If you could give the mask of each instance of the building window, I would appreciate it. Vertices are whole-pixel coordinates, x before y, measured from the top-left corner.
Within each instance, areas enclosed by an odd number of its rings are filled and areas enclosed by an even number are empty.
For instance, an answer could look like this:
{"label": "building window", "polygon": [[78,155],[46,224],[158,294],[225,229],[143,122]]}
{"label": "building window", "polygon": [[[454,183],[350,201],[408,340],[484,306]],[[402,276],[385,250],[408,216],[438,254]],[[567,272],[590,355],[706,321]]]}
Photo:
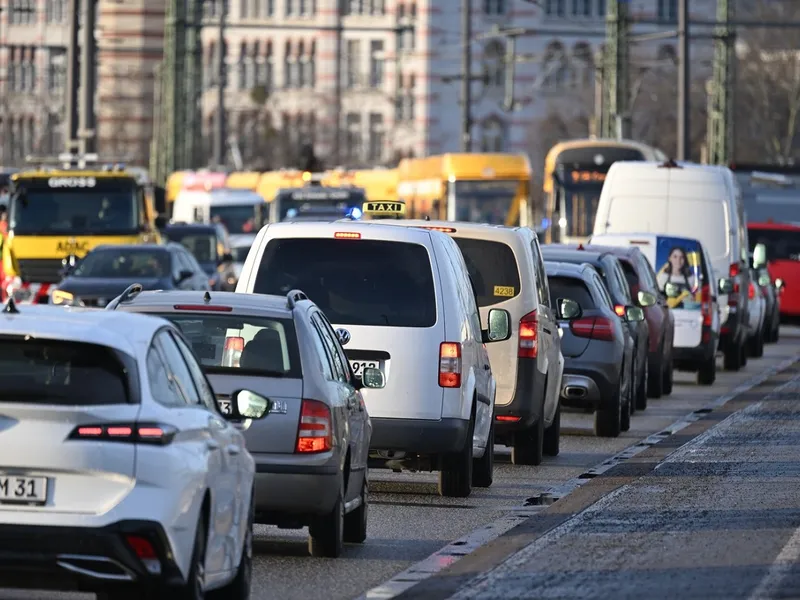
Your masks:
{"label": "building window", "polygon": [[413,25],[416,21],[417,15],[417,7],[416,3],[412,3],[410,7],[410,14],[411,26],[403,31],[403,33],[407,38],[405,46],[408,50],[414,50],[416,45],[415,32]]}
{"label": "building window", "polygon": [[343,0],[344,4],[344,15],[363,15],[367,12],[366,10],[369,0]]}
{"label": "building window", "polygon": [[49,56],[49,60],[47,70],[47,87],[49,91],[55,95],[63,93],[66,83],[65,79],[66,71],[66,49],[51,49]]}
{"label": "building window", "polygon": [[266,50],[264,55],[258,54],[256,60],[256,86],[262,86],[268,96],[273,87],[273,77],[274,69],[272,45],[271,41],[266,41]]}
{"label": "building window", "polygon": [[505,87],[505,67],[504,60],[505,49],[502,42],[495,40],[491,40],[486,46],[484,50],[484,66],[485,78],[487,87],[496,89]]}
{"label": "building window", "polygon": [[66,4],[67,0],[46,0],[45,7],[45,22],[55,24],[64,22],[66,11]]}
{"label": "building window", "polygon": [[370,0],[370,7],[369,11],[371,15],[381,16],[386,14],[386,0]]}
{"label": "building window", "polygon": [[605,17],[607,13],[607,7],[606,0],[597,0],[597,15],[600,17]]}
{"label": "building window", "polygon": [[274,16],[275,8],[274,4],[274,0],[257,0],[260,2],[264,2],[265,12],[265,16],[270,18]]}
{"label": "building window", "polygon": [[369,135],[368,160],[372,162],[382,161],[385,139],[385,134],[382,114],[373,113],[369,115]]}
{"label": "building window", "polygon": [[34,24],[36,21],[37,0],[10,0],[10,5],[9,24],[18,25],[27,25]]}
{"label": "building window", "polygon": [[307,76],[308,78],[308,86],[312,88],[316,88],[316,42],[312,40],[308,57],[308,66],[307,64],[308,72]]}
{"label": "building window", "polygon": [[396,110],[396,120],[399,122],[410,122],[414,120],[415,116],[415,84],[416,82],[414,74],[407,76],[400,76]]}
{"label": "building window", "polygon": [[594,60],[592,54],[591,46],[586,42],[577,42],[573,48],[572,54],[573,60],[573,79],[574,83],[588,86],[593,83],[594,67]]}
{"label": "building window", "polygon": [[557,41],[549,43],[545,54],[543,66],[544,83],[549,86],[561,86],[566,82],[569,64],[563,45]]}
{"label": "building window", "polygon": [[[397,14],[398,26],[402,27],[407,24],[404,23],[406,17],[404,4],[399,4],[397,7]],[[397,53],[401,52],[405,50],[405,39],[404,30],[398,30],[397,41]]]}
{"label": "building window", "polygon": [[572,0],[571,11],[572,16],[577,17],[590,17],[592,13],[591,9],[592,1],[590,0]]}
{"label": "building window", "polygon": [[316,4],[315,0],[298,0],[298,12],[299,16],[306,17],[310,17],[315,15],[316,11]]}
{"label": "building window", "polygon": [[203,3],[204,7],[205,18],[210,19],[216,18],[221,14],[221,9],[220,0],[207,0]]}
{"label": "building window", "polygon": [[247,89],[246,81],[247,77],[247,63],[249,59],[247,47],[245,42],[240,43],[240,50],[238,62],[238,78],[238,88],[241,90]]}
{"label": "building window", "polygon": [[489,153],[496,152],[505,152],[505,126],[497,117],[493,117],[483,122],[481,129],[481,152],[485,152]]}
{"label": "building window", "polygon": [[546,0],[545,5],[545,14],[549,16],[565,17],[566,13],[565,6],[566,0]]}
{"label": "building window", "polygon": [[360,84],[360,70],[359,68],[361,60],[360,51],[360,40],[348,40],[346,48],[346,87],[350,89],[357,88]]}
{"label": "building window", "polygon": [[305,43],[301,40],[298,45],[297,60],[297,87],[301,88],[307,86],[307,65],[305,51]]}
{"label": "building window", "polygon": [[294,8],[295,0],[285,0],[285,14],[287,17],[294,16]]}
{"label": "building window", "polygon": [[250,16],[249,12],[250,4],[250,0],[240,0],[240,18],[246,19]]}
{"label": "building window", "polygon": [[284,62],[284,88],[289,88],[294,87],[294,58],[292,54],[291,42],[287,41],[285,45]]}
{"label": "building window", "polygon": [[505,0],[484,0],[483,7],[483,11],[485,15],[494,16],[500,16],[505,14],[506,10],[506,4]]}
{"label": "building window", "polygon": [[657,0],[657,17],[659,20],[670,21],[677,21],[677,12],[678,14],[677,0]]}
{"label": "building window", "polygon": [[355,113],[350,113],[346,115],[346,135],[345,154],[350,161],[356,162],[360,161],[361,157],[362,136],[361,131],[361,118],[359,114]]}
{"label": "building window", "polygon": [[384,80],[384,66],[385,61],[384,52],[384,42],[381,40],[374,40],[370,42],[370,87],[375,88],[379,88],[383,86]]}

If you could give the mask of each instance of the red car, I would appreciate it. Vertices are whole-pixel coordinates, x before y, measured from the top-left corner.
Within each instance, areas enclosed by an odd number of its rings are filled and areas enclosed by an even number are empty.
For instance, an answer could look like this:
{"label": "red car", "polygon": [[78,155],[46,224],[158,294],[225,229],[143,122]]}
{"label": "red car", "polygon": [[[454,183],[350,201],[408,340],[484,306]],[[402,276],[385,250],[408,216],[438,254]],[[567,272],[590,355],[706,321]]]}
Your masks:
{"label": "red car", "polygon": [[768,269],[770,276],[778,290],[778,300],[782,319],[796,320],[800,315],[800,286],[790,284],[787,286],[786,282],[800,281],[800,226],[786,223],[767,222],[748,223],[748,235],[751,248],[760,243],[765,245],[767,250]]}
{"label": "red car", "polygon": [[659,290],[655,274],[647,259],[637,247],[619,247],[592,245],[585,245],[586,250],[604,251],[614,255],[621,263],[626,276],[632,297],[637,300],[640,291],[649,292],[657,299],[654,305],[643,307],[649,331],[648,366],[648,383],[647,396],[654,398],[671,394],[673,383],[673,364],[672,355],[674,328],[674,317],[668,307],[664,296]]}

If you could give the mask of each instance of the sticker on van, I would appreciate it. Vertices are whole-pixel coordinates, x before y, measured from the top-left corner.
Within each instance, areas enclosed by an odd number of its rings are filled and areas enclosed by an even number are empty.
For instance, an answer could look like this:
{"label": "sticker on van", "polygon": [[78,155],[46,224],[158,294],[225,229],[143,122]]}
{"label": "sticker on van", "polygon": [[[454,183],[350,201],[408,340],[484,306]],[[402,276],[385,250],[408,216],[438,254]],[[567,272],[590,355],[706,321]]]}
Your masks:
{"label": "sticker on van", "polygon": [[[701,310],[703,274],[701,249],[697,241],[685,238],[676,238],[659,236],[657,240],[656,254],[657,278],[659,289],[668,296],[667,304],[671,308],[679,308],[693,310]],[[669,284],[672,289],[678,292],[670,297],[666,289]]]}
{"label": "sticker on van", "polygon": [[512,286],[494,286],[494,296],[499,297],[515,297],[515,288]]}

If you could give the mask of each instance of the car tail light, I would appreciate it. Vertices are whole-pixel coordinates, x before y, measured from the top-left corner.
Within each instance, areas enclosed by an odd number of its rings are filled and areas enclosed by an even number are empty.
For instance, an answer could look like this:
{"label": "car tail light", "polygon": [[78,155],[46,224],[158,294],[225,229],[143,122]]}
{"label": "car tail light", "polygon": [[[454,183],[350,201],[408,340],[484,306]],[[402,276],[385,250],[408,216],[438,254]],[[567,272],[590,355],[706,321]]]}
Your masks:
{"label": "car tail light", "polygon": [[613,331],[614,333],[613,323],[608,319],[604,317],[584,317],[570,322],[570,329],[573,335],[577,337],[608,341],[613,340]]}
{"label": "car tail light", "polygon": [[520,321],[519,329],[518,358],[536,358],[538,355],[538,320],[536,310],[524,315]]}
{"label": "car tail light", "polygon": [[174,305],[174,310],[193,311],[220,312],[232,312],[233,308],[229,306],[209,305]]}
{"label": "car tail light", "polygon": [[330,409],[325,403],[315,400],[303,399],[298,430],[296,453],[316,453],[330,451],[333,447],[333,435]]}
{"label": "car tail light", "polygon": [[426,226],[421,227],[428,230],[430,230],[437,231],[447,233],[455,233],[457,230],[454,228],[448,227]]}
{"label": "car tail light", "polygon": [[625,307],[626,306],[618,304],[614,306],[614,310],[616,314],[620,317],[624,317],[626,313]]}
{"label": "car tail light", "polygon": [[157,552],[151,542],[145,537],[137,535],[126,535],[125,538],[130,547],[145,566],[148,571],[152,574],[160,574],[161,567]]}
{"label": "car tail light", "polygon": [[712,323],[712,308],[710,296],[710,288],[708,283],[701,288],[701,311],[703,318],[703,327],[710,327]]}
{"label": "car tail light", "polygon": [[733,263],[730,265],[729,272],[729,277],[733,278],[739,275],[740,271],[740,265],[737,263]]}
{"label": "car tail light", "polygon": [[751,281],[749,285],[748,292],[748,296],[750,300],[754,300],[756,296],[756,289],[754,283]]}
{"label": "car tail light", "polygon": [[334,238],[339,239],[361,239],[361,234],[357,232],[334,232]]}
{"label": "car tail light", "polygon": [[240,363],[241,354],[244,348],[244,338],[240,337],[227,337],[225,341],[222,363],[222,367],[229,367],[238,368]]}
{"label": "car tail light", "polygon": [[521,421],[521,417],[519,416],[503,415],[497,415],[495,418],[496,421],[505,422],[517,422]]}
{"label": "car tail light", "polygon": [[67,439],[76,440],[97,440],[109,442],[120,442],[156,445],[166,445],[170,443],[177,432],[176,428],[169,425],[150,423],[112,423],[114,424],[88,425],[82,425],[75,428]]}
{"label": "car tail light", "polygon": [[440,387],[447,388],[456,388],[461,386],[461,369],[462,365],[461,356],[461,344],[452,342],[443,342],[440,345],[439,362],[440,360],[438,381]]}

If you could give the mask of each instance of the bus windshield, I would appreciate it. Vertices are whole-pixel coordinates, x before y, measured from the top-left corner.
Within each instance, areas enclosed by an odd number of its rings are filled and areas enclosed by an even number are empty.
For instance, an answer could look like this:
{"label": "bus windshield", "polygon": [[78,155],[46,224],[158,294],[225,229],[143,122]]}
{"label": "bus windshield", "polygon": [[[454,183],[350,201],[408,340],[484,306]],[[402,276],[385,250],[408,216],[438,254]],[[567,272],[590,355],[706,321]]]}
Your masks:
{"label": "bus windshield", "polygon": [[568,183],[564,185],[556,185],[556,189],[563,200],[563,213],[560,217],[561,230],[566,237],[586,237],[592,234],[595,216],[598,206],[603,183]]}
{"label": "bus windshield", "polygon": [[449,198],[455,197],[455,220],[458,221],[497,224],[504,225],[507,217],[518,194],[522,183],[514,180],[479,180],[469,181],[463,180],[450,184],[454,187],[448,192]]}
{"label": "bus windshield", "polygon": [[209,210],[209,215],[212,222],[221,222],[231,234],[246,233],[253,233],[257,232],[261,225],[260,205],[254,205],[252,203],[244,205],[227,205],[211,206]]}
{"label": "bus windshield", "polygon": [[23,182],[24,193],[12,196],[9,219],[9,229],[18,234],[37,234],[102,235],[129,235],[138,232],[140,220],[139,197],[134,181],[108,181],[96,180],[96,186],[89,188],[50,188],[45,180],[44,185],[38,182]]}
{"label": "bus windshield", "polygon": [[343,218],[351,208],[356,207],[360,209],[366,198],[362,191],[342,189],[308,188],[293,190],[283,190],[276,195],[271,212],[271,221],[275,222],[292,221],[305,221],[334,220]]}

